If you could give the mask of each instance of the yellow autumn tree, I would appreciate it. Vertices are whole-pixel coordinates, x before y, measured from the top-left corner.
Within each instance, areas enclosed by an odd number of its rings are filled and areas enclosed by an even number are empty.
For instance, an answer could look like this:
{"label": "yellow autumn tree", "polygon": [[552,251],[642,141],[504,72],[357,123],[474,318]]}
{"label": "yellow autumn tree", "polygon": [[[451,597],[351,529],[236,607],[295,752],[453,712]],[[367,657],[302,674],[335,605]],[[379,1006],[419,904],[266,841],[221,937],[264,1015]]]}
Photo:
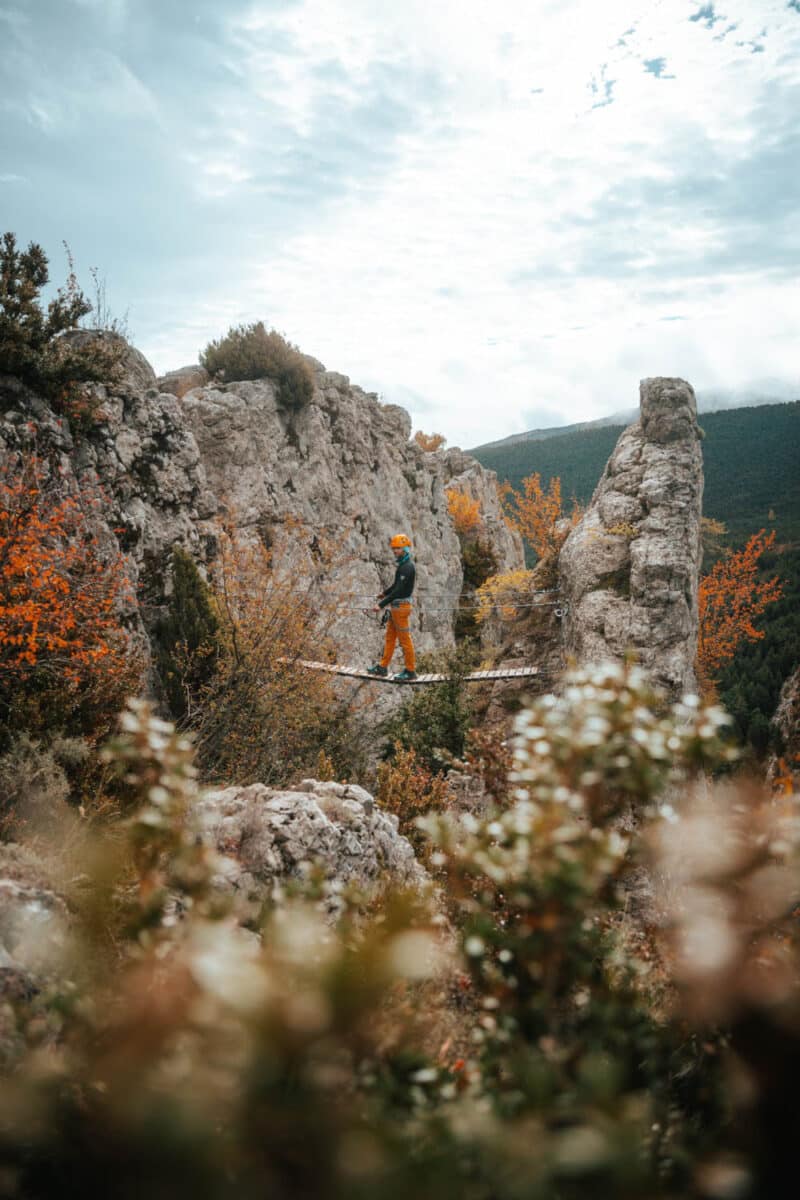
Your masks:
{"label": "yellow autumn tree", "polygon": [[441,448],[445,445],[446,439],[443,435],[435,432],[431,434],[427,434],[419,429],[414,435],[413,440],[421,449],[427,452],[434,452]]}
{"label": "yellow autumn tree", "polygon": [[10,455],[0,470],[0,732],[24,728],[34,731],[60,726],[90,737],[103,735],[125,697],[139,685],[142,666],[119,612],[132,604],[132,593],[120,551],[100,543],[98,515],[102,497],[87,486],[68,489],[58,474],[34,455],[26,459]]}
{"label": "yellow autumn tree", "polygon": [[[515,490],[507,480],[498,488],[507,523],[518,531],[539,560],[558,550],[566,536],[566,531],[557,529],[557,525],[564,517],[562,502],[561,482],[559,477],[551,477],[548,486],[544,487],[540,472],[535,472],[522,480],[521,490]],[[574,501],[570,519],[573,526],[582,514],[579,505]]]}
{"label": "yellow autumn tree", "polygon": [[479,528],[481,523],[480,501],[471,497],[464,491],[456,487],[451,487],[446,490],[448,509],[458,534],[462,535],[473,532]]}
{"label": "yellow autumn tree", "polygon": [[477,603],[476,618],[479,623],[486,621],[492,614],[497,614],[505,620],[512,620],[523,605],[528,602],[535,577],[534,570],[519,569],[491,576],[476,592]]}

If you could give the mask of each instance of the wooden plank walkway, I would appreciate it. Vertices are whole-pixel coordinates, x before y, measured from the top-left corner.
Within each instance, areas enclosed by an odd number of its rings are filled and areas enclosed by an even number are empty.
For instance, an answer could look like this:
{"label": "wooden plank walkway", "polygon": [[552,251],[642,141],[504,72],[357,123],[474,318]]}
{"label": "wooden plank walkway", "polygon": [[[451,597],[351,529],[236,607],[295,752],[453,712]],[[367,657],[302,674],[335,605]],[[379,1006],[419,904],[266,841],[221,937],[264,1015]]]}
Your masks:
{"label": "wooden plank walkway", "polygon": [[[396,680],[391,673],[386,677],[369,674],[365,669],[299,659],[295,660],[282,659],[281,662],[290,662],[307,669],[325,672],[344,677],[362,679],[366,681],[404,686],[412,686],[445,682],[454,677],[443,674],[418,674],[416,679],[408,681]],[[539,668],[534,667],[478,671],[463,676],[465,682],[486,682],[533,677],[539,675]]]}

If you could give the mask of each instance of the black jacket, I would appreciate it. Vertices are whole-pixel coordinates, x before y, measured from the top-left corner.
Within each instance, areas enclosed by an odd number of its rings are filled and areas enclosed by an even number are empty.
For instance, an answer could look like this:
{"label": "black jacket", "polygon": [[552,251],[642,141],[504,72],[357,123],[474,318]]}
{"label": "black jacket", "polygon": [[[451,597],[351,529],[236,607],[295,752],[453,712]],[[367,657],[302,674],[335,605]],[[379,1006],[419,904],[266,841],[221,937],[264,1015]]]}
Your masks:
{"label": "black jacket", "polygon": [[379,608],[385,608],[393,601],[407,600],[411,598],[414,588],[416,572],[414,564],[410,557],[399,562],[397,567],[393,584],[381,594],[379,601]]}

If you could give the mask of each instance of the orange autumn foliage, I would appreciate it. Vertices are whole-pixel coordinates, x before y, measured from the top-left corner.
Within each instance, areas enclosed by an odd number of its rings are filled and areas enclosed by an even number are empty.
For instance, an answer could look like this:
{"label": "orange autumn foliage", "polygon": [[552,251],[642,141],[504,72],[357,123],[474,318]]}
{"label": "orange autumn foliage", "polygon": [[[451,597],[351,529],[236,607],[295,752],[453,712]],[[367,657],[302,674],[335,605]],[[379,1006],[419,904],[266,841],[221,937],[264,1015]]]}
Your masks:
{"label": "orange autumn foliage", "polygon": [[755,627],[754,622],[768,606],[780,598],[784,586],[777,576],[767,580],[759,580],[758,573],[761,556],[774,545],[775,531],[767,535],[763,529],[751,537],[742,550],[731,552],[717,562],[713,568],[700,582],[698,593],[699,626],[697,664],[701,679],[708,681],[714,678],[722,666],[732,658],[739,643],[744,640],[754,641],[763,638],[764,633]]}
{"label": "orange autumn foliage", "polygon": [[421,449],[427,452],[434,452],[443,447],[446,441],[445,437],[438,433],[427,434],[419,429],[414,435],[413,440]]}
{"label": "orange autumn foliage", "polygon": [[[519,532],[525,541],[540,559],[559,548],[567,534],[557,531],[556,526],[563,516],[560,477],[552,477],[546,490],[543,486],[540,472],[535,472],[522,480],[522,492],[516,491],[507,480],[498,488],[507,523]],[[579,506],[574,502],[571,519],[573,526],[582,514]]]}
{"label": "orange autumn foliage", "polygon": [[466,493],[457,488],[453,487],[446,490],[448,509],[457,533],[462,535],[476,530],[481,525],[480,503],[478,499],[473,499]]}
{"label": "orange autumn foliage", "polygon": [[117,685],[130,682],[131,671],[136,675],[128,638],[120,624],[119,607],[128,586],[119,552],[102,553],[92,519],[101,499],[87,489],[71,493],[35,456],[24,462],[9,458],[0,470],[0,688],[4,696],[32,685],[47,689],[55,686],[71,694],[101,685],[110,702]]}

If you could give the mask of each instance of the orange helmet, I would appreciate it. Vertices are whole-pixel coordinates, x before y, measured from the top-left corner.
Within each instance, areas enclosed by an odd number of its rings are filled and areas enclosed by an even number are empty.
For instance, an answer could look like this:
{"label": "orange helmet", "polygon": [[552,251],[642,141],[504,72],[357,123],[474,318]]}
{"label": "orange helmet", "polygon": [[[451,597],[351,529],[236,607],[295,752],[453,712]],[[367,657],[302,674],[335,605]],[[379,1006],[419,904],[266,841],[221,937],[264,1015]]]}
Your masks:
{"label": "orange helmet", "polygon": [[393,548],[403,548],[412,546],[411,540],[406,535],[401,533],[393,536],[390,541],[390,546]]}

